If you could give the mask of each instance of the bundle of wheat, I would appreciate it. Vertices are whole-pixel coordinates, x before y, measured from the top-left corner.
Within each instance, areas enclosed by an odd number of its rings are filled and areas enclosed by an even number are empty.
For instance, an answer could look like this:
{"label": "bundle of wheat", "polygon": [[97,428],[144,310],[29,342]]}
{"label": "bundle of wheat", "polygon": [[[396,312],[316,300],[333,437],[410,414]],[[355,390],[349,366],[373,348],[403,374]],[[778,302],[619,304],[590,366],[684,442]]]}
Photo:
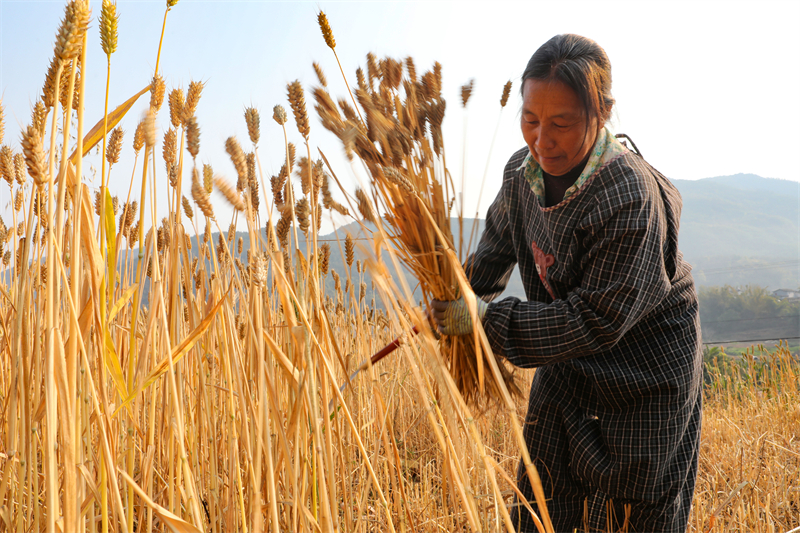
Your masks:
{"label": "bundle of wheat", "polygon": [[[447,169],[442,138],[442,126],[446,104],[441,93],[441,65],[437,63],[418,80],[412,57],[403,62],[388,58],[378,61],[372,53],[367,55],[367,77],[359,68],[357,72],[358,87],[354,93],[361,110],[355,110],[342,98],[336,104],[324,86],[314,90],[317,111],[323,125],[339,137],[349,158],[358,157],[370,172],[372,199],[385,213],[383,224],[400,257],[419,281],[425,299],[453,300],[470,291],[461,264],[463,258],[457,259],[450,225],[455,191]],[[495,400],[501,397],[497,381],[484,367],[493,355],[480,345],[477,331],[475,336],[443,336],[441,343],[442,353],[461,394],[468,400],[477,400],[484,390],[488,399]],[[357,190],[358,207],[364,219],[380,224],[369,197],[363,190]],[[511,392],[520,393],[512,373],[500,363],[502,378]]]}

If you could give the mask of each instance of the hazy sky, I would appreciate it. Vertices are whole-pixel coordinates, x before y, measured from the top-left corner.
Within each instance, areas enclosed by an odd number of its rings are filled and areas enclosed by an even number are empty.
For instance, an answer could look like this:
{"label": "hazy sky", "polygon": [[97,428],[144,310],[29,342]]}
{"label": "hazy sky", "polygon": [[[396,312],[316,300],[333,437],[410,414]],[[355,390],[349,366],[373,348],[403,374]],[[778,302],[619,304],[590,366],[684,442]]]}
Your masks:
{"label": "hazy sky", "polygon": [[[462,161],[466,160],[466,212],[474,215],[479,186],[488,165],[486,188],[480,204],[481,215],[497,192],[504,162],[523,143],[519,128],[519,76],[535,48],[557,33],[578,33],[592,38],[605,48],[613,66],[613,91],[617,104],[610,127],[632,137],[648,161],[672,179],[697,179],[743,172],[800,181],[800,29],[800,1],[762,1],[512,2],[294,2],[181,0],[168,15],[160,68],[170,90],[196,80],[207,83],[197,113],[202,134],[199,159],[231,179],[236,174],[224,150],[224,139],[235,134],[246,150],[251,149],[242,112],[250,104],[261,110],[260,158],[267,182],[283,161],[283,132],[271,119],[274,104],[286,106],[286,84],[298,78],[303,83],[312,117],[310,88],[318,83],[310,63],[320,62],[334,97],[347,95],[335,58],[322,39],[315,16],[320,8],[327,12],[337,43],[336,50],[351,84],[367,52],[398,58],[413,56],[420,74],[438,60],[443,64],[446,109],[445,142],[448,164],[457,182],[462,180]],[[19,129],[30,122],[30,108],[40,94],[65,2],[0,0],[0,85],[6,121],[5,142],[19,151]],[[166,1],[118,1],[119,46],[111,61],[110,106],[116,106],[147,85],[152,77]],[[106,76],[106,61],[99,44],[98,23],[101,1],[94,0],[87,65],[87,121],[90,126],[101,118]],[[111,174],[111,192],[125,198],[131,181],[133,132],[150,97],[145,94],[121,123],[126,135],[123,158]],[[341,145],[314,120],[311,130],[312,157],[320,147],[332,160],[337,174],[351,190],[357,182],[353,171],[342,155]],[[460,105],[460,86],[474,77],[475,89],[466,111]],[[514,81],[513,97],[501,115],[499,101],[504,82]],[[8,188],[0,186],[0,212],[7,213]],[[166,131],[169,121],[166,103],[160,115],[160,129]],[[301,145],[302,139],[290,121],[289,140]],[[159,145],[159,180],[166,179]],[[100,180],[85,169],[87,179],[98,187]],[[489,146],[499,124],[497,139],[490,157]],[[140,187],[138,173],[133,179],[134,192]],[[184,178],[184,194],[190,194]]]}

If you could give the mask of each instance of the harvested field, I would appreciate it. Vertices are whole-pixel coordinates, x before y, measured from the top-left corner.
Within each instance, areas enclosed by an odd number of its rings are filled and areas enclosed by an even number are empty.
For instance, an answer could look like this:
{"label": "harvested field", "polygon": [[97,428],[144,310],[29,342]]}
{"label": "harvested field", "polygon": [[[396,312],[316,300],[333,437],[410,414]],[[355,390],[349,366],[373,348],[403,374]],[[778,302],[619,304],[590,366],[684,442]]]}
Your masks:
{"label": "harvested field", "polygon": [[[424,298],[468,290],[448,225],[456,189],[449,178],[439,131],[445,107],[435,88],[442,66],[415,78],[412,62],[367,57],[366,73],[356,74],[355,95],[332,103],[322,72],[314,95],[322,123],[338,131],[344,146],[371,160],[370,181],[360,192],[338,190],[337,171],[316,155],[303,85],[289,83],[287,108],[276,104],[268,117],[247,106],[243,119],[249,138],[228,137],[225,146],[237,175],[224,177],[202,160],[201,127],[194,112],[202,100],[203,82],[167,88],[157,60],[149,87],[101,117],[84,117],[86,30],[99,28],[110,75],[118,36],[115,4],[68,2],[44,86],[19,144],[0,135],[0,187],[11,208],[0,227],[0,451],[0,531],[274,531],[513,531],[507,511],[512,504],[526,398],[532,372],[511,372],[487,350],[481,331],[459,348],[435,338],[411,289],[388,275],[386,265],[403,261],[423,279]],[[699,480],[691,522],[692,531],[783,531],[800,526],[800,363],[783,347],[753,352],[744,365],[714,365],[707,388]],[[380,224],[367,242],[318,243],[319,219],[331,210]],[[286,157],[277,176],[264,176],[258,150],[261,128],[282,130]],[[414,228],[425,233],[410,241],[403,199],[405,186],[433,201],[416,206]],[[123,133],[117,125],[139,98],[150,100],[149,110],[133,132]],[[400,99],[418,91],[425,110],[406,131],[392,125],[415,108]],[[94,148],[102,151],[99,187],[90,187],[82,157]],[[108,181],[135,175],[125,199],[109,194]],[[399,348],[380,363],[369,364],[370,357],[397,338]],[[545,532],[549,526],[544,498],[530,504]],[[334,54],[336,43],[326,18],[320,13],[322,36]],[[116,168],[121,149],[136,153],[134,168]],[[342,273],[329,269],[331,253],[345,256]],[[167,216],[155,217],[162,190],[166,188]],[[233,208],[233,219],[216,218],[222,203]],[[248,245],[236,237],[236,229],[247,229]],[[355,246],[362,246],[364,261],[354,259]],[[167,1],[166,23],[176,0]]]}

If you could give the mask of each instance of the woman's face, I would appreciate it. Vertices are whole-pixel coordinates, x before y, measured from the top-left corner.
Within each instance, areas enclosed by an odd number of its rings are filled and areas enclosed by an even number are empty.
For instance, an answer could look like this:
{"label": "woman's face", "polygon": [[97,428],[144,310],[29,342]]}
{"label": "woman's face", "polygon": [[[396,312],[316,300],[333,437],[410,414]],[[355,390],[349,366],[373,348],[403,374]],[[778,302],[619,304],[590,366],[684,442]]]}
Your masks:
{"label": "woman's face", "polygon": [[570,171],[586,157],[595,144],[596,137],[601,127],[595,117],[589,120],[577,95],[571,88],[557,80],[547,80],[527,79],[523,87],[523,101],[521,119],[521,131],[532,156],[545,172],[554,176],[561,176]]}

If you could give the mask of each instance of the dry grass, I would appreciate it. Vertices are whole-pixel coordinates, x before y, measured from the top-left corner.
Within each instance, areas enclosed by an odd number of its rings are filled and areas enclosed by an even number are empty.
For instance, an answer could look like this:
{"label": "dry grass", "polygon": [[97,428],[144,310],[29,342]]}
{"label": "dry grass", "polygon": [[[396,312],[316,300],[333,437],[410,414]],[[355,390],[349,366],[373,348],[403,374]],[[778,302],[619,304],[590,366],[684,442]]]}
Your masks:
{"label": "dry grass", "polygon": [[710,372],[711,382],[706,386],[699,471],[691,522],[691,531],[734,531],[763,532],[788,531],[800,526],[800,373],[797,355],[793,355],[783,346],[768,350],[760,346],[752,348],[741,361],[716,361]]}
{"label": "dry grass", "polygon": [[[487,410],[467,404],[458,390],[453,363],[426,328],[406,289],[395,287],[381,258],[416,260],[380,231],[368,246],[366,262],[355,261],[353,240],[342,243],[346,271],[328,273],[329,247],[315,242],[322,209],[348,210],[333,200],[322,165],[311,162],[310,128],[299,83],[290,90],[307,158],[296,161],[282,107],[273,114],[286,135],[284,168],[267,186],[258,161],[259,117],[251,107],[244,114],[252,147],[227,142],[238,173],[237,187],[194,164],[201,148],[195,115],[203,85],[192,82],[185,97],[170,91],[170,116],[158,111],[167,89],[159,82],[151,95],[152,109],[133,135],[134,168],[123,171],[142,174],[142,190],[117,201],[104,189],[120,151],[121,134],[112,135],[95,213],[93,191],[80,181],[83,155],[106,138],[144,90],[120,106],[86,134],[78,64],[87,25],[85,5],[70,2],[58,33],[59,53],[53,61],[45,101],[37,104],[22,146],[2,171],[13,202],[8,226],[1,223],[0,332],[0,531],[422,531],[510,530],[506,517],[520,450],[517,429],[525,411],[525,398]],[[797,362],[779,349],[768,367],[751,360],[746,372],[719,372],[708,390],[700,477],[692,525],[695,531],[780,530],[798,526],[799,472]],[[446,169],[435,132],[426,133],[426,165],[376,164],[371,174],[394,200],[399,189],[433,187]],[[368,357],[399,336],[403,342],[391,359],[365,370],[339,393],[339,385]],[[157,213],[153,183],[169,175],[168,215],[161,220],[143,218],[147,204]],[[447,185],[426,209],[446,228],[453,189]],[[104,5],[104,43],[111,79],[115,11]],[[172,123],[165,169],[157,160],[160,123]],[[226,200],[237,207],[233,220],[219,221],[211,204]],[[379,79],[381,68],[373,56],[359,90]],[[251,247],[244,256],[232,230],[246,226]],[[421,90],[434,89],[440,68],[421,76]],[[376,195],[364,194],[363,201],[378,213],[398,203],[375,204]],[[362,110],[345,102],[342,113],[356,125]],[[342,138],[356,146],[372,141],[360,131]],[[528,390],[531,372],[517,374],[521,390]],[[395,90],[397,66],[384,64]],[[335,278],[335,290],[325,292],[326,275]],[[445,108],[429,108],[439,125]],[[417,79],[412,61],[405,62],[408,76]],[[191,187],[194,207],[181,192]],[[304,187],[299,195],[292,183],[298,179]],[[494,358],[485,358],[487,377]],[[368,269],[375,287],[364,281]]]}

